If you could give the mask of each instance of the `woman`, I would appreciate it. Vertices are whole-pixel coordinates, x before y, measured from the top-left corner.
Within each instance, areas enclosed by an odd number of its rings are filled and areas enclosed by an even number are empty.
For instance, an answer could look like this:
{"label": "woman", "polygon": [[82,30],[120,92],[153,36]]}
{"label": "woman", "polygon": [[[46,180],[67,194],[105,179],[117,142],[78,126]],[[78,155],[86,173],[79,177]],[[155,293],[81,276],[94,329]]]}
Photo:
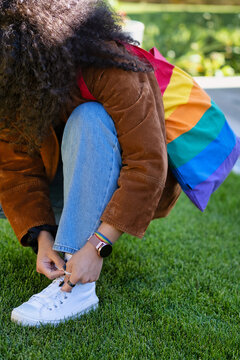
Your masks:
{"label": "woman", "polygon": [[[168,169],[165,133],[164,113],[161,94],[151,65],[127,52],[123,44],[133,43],[132,39],[121,31],[116,15],[101,1],[39,0],[0,0],[0,125],[0,202],[21,244],[37,248],[37,271],[54,280],[48,287],[12,311],[12,320],[25,325],[54,324],[97,307],[98,301],[95,291],[95,283],[100,274],[104,257],[111,253],[113,243],[125,232],[141,238],[152,219],[166,216],[174,205],[180,193],[180,188]],[[49,185],[56,173],[59,155],[59,144],[55,133],[65,124],[61,148],[64,180],[64,206],[58,230],[49,198]],[[90,102],[84,98],[79,87],[87,86],[94,101]],[[64,261],[58,252],[65,253]]]}

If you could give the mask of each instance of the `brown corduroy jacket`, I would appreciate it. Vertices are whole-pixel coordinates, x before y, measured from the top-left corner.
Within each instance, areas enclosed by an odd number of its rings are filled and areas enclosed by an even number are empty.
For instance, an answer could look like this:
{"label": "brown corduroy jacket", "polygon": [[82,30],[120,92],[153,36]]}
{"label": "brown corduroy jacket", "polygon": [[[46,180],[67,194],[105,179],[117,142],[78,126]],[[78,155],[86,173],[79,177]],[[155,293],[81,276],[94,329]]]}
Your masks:
{"label": "brown corduroy jacket", "polygon": [[[171,173],[168,169],[164,114],[162,98],[154,73],[146,73],[126,71],[114,68],[104,69],[89,68],[83,72],[83,77],[89,90],[96,100],[102,104],[114,121],[122,151],[122,167],[118,181],[118,187],[101,216],[101,220],[123,231],[138,237],[142,237],[152,219],[166,216],[174,205],[181,192],[180,187]],[[43,144],[38,158],[31,158],[26,151],[20,149],[9,141],[7,131],[1,133],[0,140],[0,202],[7,217],[17,236],[20,241],[30,228],[45,224],[54,225],[55,221],[49,197],[49,184],[56,172],[59,156],[59,144],[55,133],[52,128]],[[74,107],[86,102],[80,94],[74,98],[74,103],[67,108],[63,117],[66,122]]]}

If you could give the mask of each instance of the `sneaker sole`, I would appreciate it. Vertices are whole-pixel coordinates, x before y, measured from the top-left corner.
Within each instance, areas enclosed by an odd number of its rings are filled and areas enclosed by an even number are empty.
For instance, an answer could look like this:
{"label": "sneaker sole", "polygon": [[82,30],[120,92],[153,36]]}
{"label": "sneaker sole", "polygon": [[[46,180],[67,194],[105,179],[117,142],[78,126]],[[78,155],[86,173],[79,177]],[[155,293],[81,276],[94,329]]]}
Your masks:
{"label": "sneaker sole", "polygon": [[11,320],[16,323],[23,326],[30,326],[39,327],[43,325],[51,325],[56,326],[69,320],[78,318],[79,317],[91,311],[92,310],[96,310],[98,307],[98,302],[90,305],[88,307],[74,315],[72,315],[63,319],[59,320],[49,320],[41,321],[30,318],[26,318],[26,317],[23,319],[21,314],[18,313],[13,311],[11,315]]}

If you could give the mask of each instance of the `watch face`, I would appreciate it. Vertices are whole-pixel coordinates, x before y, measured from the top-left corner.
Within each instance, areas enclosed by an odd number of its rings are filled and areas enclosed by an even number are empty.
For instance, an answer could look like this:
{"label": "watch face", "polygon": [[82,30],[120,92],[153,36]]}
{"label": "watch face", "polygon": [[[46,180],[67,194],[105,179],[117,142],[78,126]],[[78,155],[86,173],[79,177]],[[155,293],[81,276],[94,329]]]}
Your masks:
{"label": "watch face", "polygon": [[102,257],[106,257],[110,255],[112,251],[112,246],[107,244],[103,246],[100,251],[100,256]]}

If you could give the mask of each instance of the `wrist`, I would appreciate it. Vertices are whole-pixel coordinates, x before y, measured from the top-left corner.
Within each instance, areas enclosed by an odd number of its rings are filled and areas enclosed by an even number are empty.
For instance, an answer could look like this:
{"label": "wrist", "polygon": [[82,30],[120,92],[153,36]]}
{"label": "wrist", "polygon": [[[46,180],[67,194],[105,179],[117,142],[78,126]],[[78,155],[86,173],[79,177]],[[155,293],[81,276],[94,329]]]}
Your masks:
{"label": "wrist", "polygon": [[85,248],[89,250],[91,253],[95,254],[97,258],[99,257],[97,253],[96,248],[91,242],[87,241],[86,245],[85,243]]}
{"label": "wrist", "polygon": [[111,225],[110,225],[106,223],[102,222],[97,231],[104,235],[106,237],[114,244],[119,238],[123,233],[123,232],[117,229]]}
{"label": "wrist", "polygon": [[51,233],[45,230],[41,230],[38,235],[37,240],[38,240],[38,244],[39,244],[44,241],[48,241],[49,243],[49,241],[53,243],[54,241],[54,240]]}
{"label": "wrist", "polygon": [[94,234],[90,236],[87,242],[94,250],[98,257],[104,258],[110,255],[112,251],[112,246],[110,241],[108,240],[101,241],[103,240],[97,235],[100,233],[94,233]]}

